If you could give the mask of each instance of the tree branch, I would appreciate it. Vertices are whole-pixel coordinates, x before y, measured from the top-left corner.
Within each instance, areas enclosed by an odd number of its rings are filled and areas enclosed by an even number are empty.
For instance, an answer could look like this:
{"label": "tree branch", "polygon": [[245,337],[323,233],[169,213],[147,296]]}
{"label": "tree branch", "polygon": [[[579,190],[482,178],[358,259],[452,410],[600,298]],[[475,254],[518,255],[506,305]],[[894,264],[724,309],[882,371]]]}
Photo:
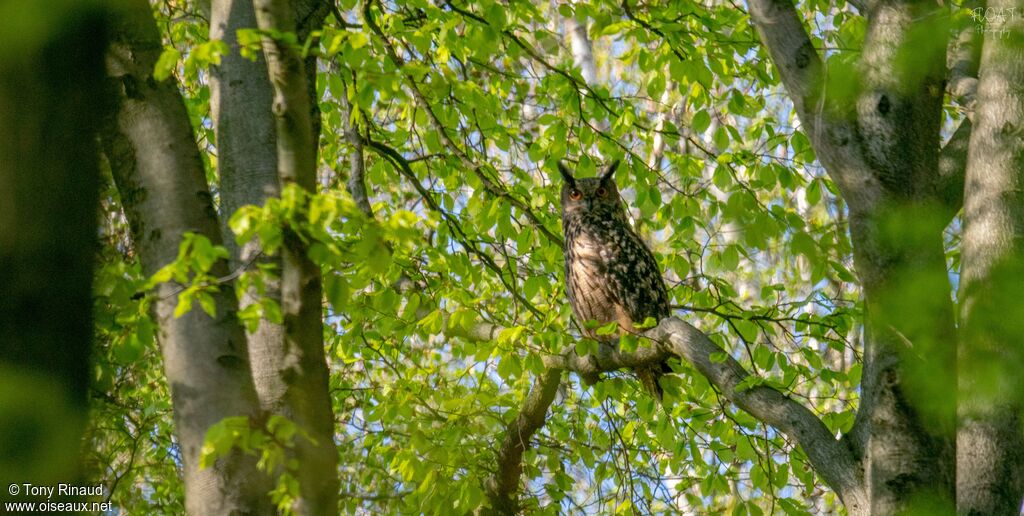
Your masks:
{"label": "tree branch", "polygon": [[[856,513],[867,510],[868,499],[862,472],[862,464],[843,440],[837,440],[817,416],[801,404],[771,386],[757,385],[746,389],[738,388],[750,373],[699,330],[678,318],[669,317],[643,335],[658,344],[641,347],[635,352],[624,353],[603,345],[596,354],[580,357],[572,349],[561,355],[543,357],[546,375],[536,381],[519,416],[509,427],[499,454],[499,468],[486,483],[496,509],[513,508],[510,489],[516,489],[522,468],[519,462],[528,439],[544,422],[537,419],[546,413],[545,395],[554,396],[551,377],[563,370],[572,371],[582,376],[661,363],[668,358],[677,357],[688,362],[728,399],[755,418],[785,434],[803,448],[816,472],[842,499],[849,512]],[[487,323],[480,331],[467,331],[464,337],[471,338],[493,335],[501,330]],[[724,360],[714,360],[713,355],[725,355]]]}
{"label": "tree branch", "polygon": [[309,113],[310,100],[307,93],[304,64],[298,52],[280,37],[270,35],[295,30],[294,14],[287,7],[287,2],[271,0],[253,0],[259,29],[267,33],[263,38],[263,48],[274,93],[272,110],[277,118],[278,173],[283,184],[293,182],[312,192],[315,187],[315,152]]}
{"label": "tree branch", "polygon": [[493,511],[500,514],[513,514],[517,512],[516,494],[518,490],[523,467],[522,457],[534,433],[544,425],[548,409],[554,399],[561,381],[562,369],[548,368],[540,377],[536,378],[525,400],[521,411],[508,426],[503,440],[496,457],[497,469],[484,483]]}
{"label": "tree branch", "polygon": [[866,14],[868,7],[868,0],[847,0],[847,3],[851,5],[856,8],[858,12],[862,15]]}
{"label": "tree branch", "polygon": [[950,139],[942,149],[939,155],[938,174],[933,194],[945,210],[945,219],[947,223],[959,211],[963,204],[965,180],[969,143],[973,126],[970,118],[965,118]]}
{"label": "tree branch", "polygon": [[805,132],[811,141],[819,159],[843,193],[843,197],[854,211],[871,205],[878,196],[878,182],[869,172],[858,144],[859,138],[851,99],[830,98],[825,88],[826,71],[792,2],[781,0],[750,0],[749,5],[751,19],[778,72],[789,95]]}
{"label": "tree branch", "polygon": [[434,112],[430,103],[419,89],[413,76],[403,70],[404,60],[396,52],[390,41],[374,20],[371,10],[373,1],[366,1],[363,7],[364,22],[381,41],[388,56],[402,74],[417,104],[423,109],[444,145],[450,149],[463,166],[471,171],[481,182],[487,192],[496,197],[503,199],[521,212],[532,224],[539,231],[550,241],[560,246],[564,245],[563,239],[549,230],[524,201],[513,196],[507,190],[484,173],[482,166],[473,162],[463,149],[456,144],[447,133],[447,129]]}
{"label": "tree branch", "polygon": [[724,361],[714,361],[711,355],[724,354],[723,350],[696,328],[678,318],[669,317],[645,335],[658,342],[674,355],[689,362],[731,401],[760,421],[781,431],[803,448],[816,472],[840,497],[851,514],[866,510],[868,501],[860,462],[843,442],[836,439],[824,424],[810,410],[772,387],[757,386],[744,390],[737,389],[742,381],[750,375],[738,362],[726,353]]}
{"label": "tree branch", "polygon": [[[365,180],[365,165],[363,139],[353,118],[358,111],[346,95],[342,95],[340,100],[344,110],[344,135],[351,148],[349,176],[345,186],[359,209],[370,218],[375,217],[369,201],[369,196]],[[355,83],[355,72],[351,73],[351,80]]]}
{"label": "tree branch", "polygon": [[[947,90],[954,100],[958,102],[967,113],[969,117],[973,116],[974,106],[978,84],[978,74],[982,39],[975,25],[969,23],[957,34],[956,38],[951,38],[947,55],[948,75]],[[981,6],[979,1],[968,1],[959,7],[969,9]]]}

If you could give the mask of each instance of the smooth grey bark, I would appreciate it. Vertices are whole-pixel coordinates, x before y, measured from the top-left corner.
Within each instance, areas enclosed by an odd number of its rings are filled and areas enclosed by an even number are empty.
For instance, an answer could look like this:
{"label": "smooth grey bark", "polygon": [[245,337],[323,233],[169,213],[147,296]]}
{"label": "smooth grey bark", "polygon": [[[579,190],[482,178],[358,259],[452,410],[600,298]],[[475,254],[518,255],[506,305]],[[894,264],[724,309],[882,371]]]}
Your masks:
{"label": "smooth grey bark", "polygon": [[[343,107],[345,138],[351,148],[349,159],[349,176],[346,182],[347,190],[360,210],[368,217],[372,219],[374,215],[370,201],[370,197],[365,180],[365,156],[362,136],[359,133],[357,125],[353,121],[353,116],[356,109],[348,98],[344,96],[340,100]],[[355,73],[353,72],[350,79],[354,86],[355,78]]]}
{"label": "smooth grey bark", "polygon": [[[217,132],[221,184],[222,216],[225,222],[239,207],[249,204],[260,205],[281,194],[277,145],[277,118],[274,111],[274,87],[270,80],[266,58],[261,55],[255,62],[244,58],[237,51],[237,30],[258,28],[252,0],[213,0],[210,38],[224,39],[233,49],[214,70],[211,84],[211,104]],[[282,415],[297,423],[316,439],[317,445],[301,441],[297,447],[301,496],[295,507],[299,513],[314,514],[333,511],[337,488],[336,455],[333,445],[333,416],[327,395],[326,368],[320,339],[309,340],[310,335],[321,328],[319,305],[310,301],[320,293],[318,289],[308,291],[308,307],[296,322],[293,309],[284,312],[294,314],[283,326],[262,319],[255,332],[248,335],[252,372],[262,408],[269,413]],[[295,255],[286,266],[281,256],[263,256],[261,243],[253,241],[234,252],[236,267],[256,261],[273,266],[287,278],[295,278]],[[303,40],[323,22],[323,2],[297,2],[294,15],[305,22],[294,29]],[[311,161],[315,163],[318,113],[312,101],[309,108],[307,153],[312,153]],[[265,296],[283,306],[281,278],[265,278]],[[286,328],[300,327],[299,333],[307,342],[308,350],[295,350],[295,335],[286,335]],[[244,292],[240,304],[244,307],[259,301],[258,292]],[[303,274],[320,274],[311,264],[302,262]],[[309,57],[314,76],[304,72],[306,81],[315,80],[315,57]],[[315,87],[303,92],[311,96],[315,94]],[[291,293],[297,288],[293,280]]]}
{"label": "smooth grey bark", "polygon": [[[322,327],[322,293],[320,268],[307,257],[308,243],[299,234],[300,228],[286,227],[283,231],[281,291],[281,306],[284,317],[284,343],[277,373],[284,389],[280,394],[286,415],[313,438],[313,442],[300,439],[296,446],[296,456],[300,465],[298,474],[301,496],[296,505],[297,513],[318,515],[336,513],[338,488],[337,455],[334,440],[334,418],[328,390],[328,371],[324,354]],[[283,186],[293,184],[311,194],[316,192],[317,135],[319,124],[307,63],[287,43],[263,36],[263,49],[270,81],[274,91],[272,106],[275,122],[278,179]],[[265,31],[292,32],[296,30],[296,15],[290,2],[275,0],[255,0],[253,4],[259,28]]]}
{"label": "smooth grey bark", "polygon": [[[221,244],[221,236],[201,160],[184,103],[174,81],[157,82],[151,75],[163,45],[147,1],[137,0],[126,5],[106,61],[112,96],[116,105],[116,114],[105,122],[103,142],[145,275],[151,275],[176,258],[183,233],[192,232],[206,237],[215,245]],[[165,370],[171,392],[175,424],[184,467],[186,508],[190,514],[272,514],[267,478],[257,468],[256,457],[234,450],[207,469],[199,469],[200,452],[208,428],[227,417],[244,416],[259,422],[261,413],[250,371],[244,332],[236,317],[237,301],[231,284],[222,285],[215,294],[216,318],[196,308],[179,318],[173,316],[180,287],[170,281],[157,286],[154,307]],[[219,261],[211,272],[216,275],[227,275],[227,263]]]}
{"label": "smooth grey bark", "polygon": [[[220,194],[225,244],[232,252],[232,263],[235,268],[247,262],[259,251],[259,242],[253,241],[242,249],[236,249],[233,235],[227,227],[227,221],[238,208],[248,204],[261,205],[269,198],[281,196],[277,173],[274,118],[271,109],[273,90],[268,77],[265,59],[260,55],[255,61],[242,57],[238,46],[237,31],[241,29],[256,29],[256,20],[251,0],[213,0],[211,7],[210,40],[221,40],[230,47],[230,52],[222,56],[220,65],[211,66],[210,81],[210,104],[217,142],[217,166],[220,182]],[[242,306],[252,302],[243,298]]]}
{"label": "smooth grey bark", "polygon": [[[86,421],[92,339],[92,276],[96,247],[99,164],[95,135],[106,106],[99,102],[104,82],[103,63],[110,12],[101,2],[33,2],[0,1],[0,11],[23,10],[24,18],[0,17],[0,379],[0,478],[49,486],[79,478],[79,445]],[[4,487],[0,500],[14,495]],[[20,495],[13,500],[26,501],[32,498]]]}
{"label": "smooth grey bark", "polygon": [[[587,32],[588,23],[585,17],[580,19],[568,16],[565,20],[565,30],[569,37],[571,50],[575,67],[580,69],[583,81],[588,87],[593,88],[598,84],[596,64],[592,49],[592,45]],[[609,124],[605,117],[595,122],[598,129],[606,131]],[[595,146],[594,152],[599,154]]]}
{"label": "smooth grey bark", "polygon": [[[327,370],[320,337],[313,335],[321,329],[319,302],[313,303],[314,296],[319,296],[319,272],[314,265],[295,254],[305,254],[305,247],[295,239],[289,239],[289,245],[298,249],[285,250],[286,264],[282,256],[261,256],[262,245],[254,240],[235,252],[235,264],[239,267],[256,259],[282,273],[293,299],[297,289],[303,289],[303,307],[298,309],[282,297],[282,278],[265,278],[265,296],[283,306],[286,317],[285,325],[278,325],[264,319],[248,338],[252,372],[262,408],[271,414],[280,414],[297,423],[316,439],[317,443],[299,442],[297,448],[301,496],[295,507],[299,513],[315,514],[334,511],[337,487],[336,454],[333,445],[333,415],[327,392]],[[249,204],[261,205],[281,193],[277,142],[278,128],[274,102],[275,90],[271,82],[266,59],[262,54],[255,62],[244,58],[235,50],[237,30],[258,28],[252,0],[213,0],[210,37],[226,40],[233,50],[213,72],[211,104],[217,130],[223,217],[225,221],[240,207]],[[322,23],[326,10],[323,2],[297,2],[294,7],[282,4],[283,9],[294,9],[295,17],[304,22],[293,28],[303,40]],[[309,162],[315,163],[319,115],[315,104],[315,84],[301,92],[310,97],[304,124],[307,130],[304,152]],[[302,74],[306,82],[315,81],[315,55],[306,59],[306,70],[288,72]],[[259,301],[258,292],[244,292],[240,304],[244,307]],[[316,276],[315,289],[302,287],[309,275]],[[295,346],[296,339],[304,340],[301,349]],[[288,335],[286,328],[300,328]]]}
{"label": "smooth grey bark", "polygon": [[970,142],[965,190],[960,302],[961,333],[959,374],[960,398],[957,444],[957,501],[960,514],[1019,514],[1024,495],[1024,435],[1020,371],[1024,361],[1020,340],[1024,332],[1024,303],[1019,299],[1024,278],[1024,94],[1024,20],[1020,16],[1024,2],[997,0],[988,2],[989,14],[981,57],[974,130]]}
{"label": "smooth grey bark", "polygon": [[[274,114],[271,110],[273,95],[265,60],[261,54],[255,61],[242,57],[237,46],[237,31],[241,29],[256,29],[255,13],[251,0],[213,0],[211,8],[210,39],[222,39],[232,50],[222,57],[221,64],[211,68],[211,109],[217,141],[221,207],[221,221],[225,242],[231,252],[233,269],[258,264],[269,266],[277,275],[281,269],[281,257],[262,255],[262,244],[256,238],[240,248],[234,244],[234,236],[226,224],[236,210],[245,205],[263,206],[269,198],[280,197],[280,184],[278,179]],[[284,414],[287,386],[281,374],[284,369],[284,327],[261,317],[255,331],[247,334],[249,354],[253,378],[262,408],[270,413]],[[280,277],[265,275],[263,297],[281,305]],[[254,288],[241,294],[239,304],[241,309],[261,301],[261,295]]]}
{"label": "smooth grey bark", "polygon": [[569,36],[571,49],[573,56],[575,65],[580,68],[581,74],[586,84],[593,86],[597,81],[597,71],[592,49],[591,43],[587,34],[587,24],[585,20],[581,21],[573,17],[568,17],[565,19],[566,27],[566,32]]}
{"label": "smooth grey bark", "polygon": [[[780,75],[820,160],[837,185],[850,210],[850,226],[856,268],[865,292],[866,319],[864,369],[861,404],[854,427],[845,439],[862,462],[870,506],[847,510],[885,514],[915,509],[951,512],[954,502],[954,468],[955,388],[949,380],[955,373],[955,334],[942,238],[952,200],[943,195],[962,169],[962,144],[949,147],[945,173],[940,173],[939,129],[946,68],[946,39],[941,28],[945,13],[927,2],[874,2],[867,6],[868,27],[856,89],[846,96],[828,93],[826,72],[792,4],[781,0],[753,0],[750,4],[751,18]],[[961,144],[969,126],[955,142]]]}
{"label": "smooth grey bark", "polygon": [[665,144],[664,131],[666,122],[672,114],[674,106],[670,105],[671,95],[676,88],[675,81],[668,81],[658,103],[654,108],[657,113],[651,151],[648,157],[648,168],[660,170],[660,165],[664,154]]}

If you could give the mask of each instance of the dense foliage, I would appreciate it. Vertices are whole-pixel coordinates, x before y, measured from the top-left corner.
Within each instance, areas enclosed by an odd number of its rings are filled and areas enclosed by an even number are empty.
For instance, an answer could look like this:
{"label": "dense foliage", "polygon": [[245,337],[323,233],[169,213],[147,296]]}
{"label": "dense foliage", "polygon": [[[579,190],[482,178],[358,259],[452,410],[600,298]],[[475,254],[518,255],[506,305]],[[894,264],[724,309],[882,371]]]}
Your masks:
{"label": "dense foliage", "polygon": [[[343,0],[316,39],[295,43],[321,57],[317,84],[323,121],[319,152],[320,191],[305,204],[300,190],[286,189],[281,199],[243,209],[229,217],[239,243],[257,237],[269,254],[281,245],[283,223],[299,229],[324,277],[324,325],[341,468],[341,504],[347,512],[468,512],[484,503],[482,480],[493,471],[495,448],[548,354],[594,346],[580,339],[564,294],[556,161],[568,159],[583,177],[611,159],[624,159],[615,177],[628,202],[633,223],[654,250],[669,287],[675,313],[700,328],[754,374],[816,411],[834,433],[852,426],[860,377],[860,308],[842,202],[822,171],[742,7],[725,2],[614,3],[474,2],[410,2],[358,5]],[[699,373],[679,363],[664,410],[625,372],[588,386],[571,374],[525,459],[524,480],[531,508],[539,512],[731,511],[735,514],[836,510],[839,502],[815,477],[802,450],[726,401]],[[187,237],[177,260],[154,278],[142,277],[112,185],[103,202],[104,238],[96,284],[96,353],[90,456],[94,474],[110,487],[115,504],[132,513],[180,513],[184,504],[169,399],[149,311],[154,281],[178,276],[189,285],[178,293],[179,311],[214,309],[207,292],[227,280],[257,286],[276,271],[248,267],[225,279],[208,275],[211,263],[227,253],[201,237]],[[167,45],[155,75],[180,84],[216,192],[217,158],[209,112],[208,70],[227,52],[258,53],[258,34],[240,34],[240,49],[211,40],[202,6],[179,0],[162,0],[153,6]],[[848,67],[863,38],[864,22],[850,7],[808,2],[825,13],[805,20],[829,66]],[[569,20],[586,24],[598,77],[589,84],[572,49]],[[352,152],[364,152],[371,213],[361,212],[347,187]],[[280,320],[280,307],[268,300],[240,312],[243,321]],[[344,136],[354,126],[366,144],[358,151]],[[480,324],[498,327],[493,339],[479,339]]]}

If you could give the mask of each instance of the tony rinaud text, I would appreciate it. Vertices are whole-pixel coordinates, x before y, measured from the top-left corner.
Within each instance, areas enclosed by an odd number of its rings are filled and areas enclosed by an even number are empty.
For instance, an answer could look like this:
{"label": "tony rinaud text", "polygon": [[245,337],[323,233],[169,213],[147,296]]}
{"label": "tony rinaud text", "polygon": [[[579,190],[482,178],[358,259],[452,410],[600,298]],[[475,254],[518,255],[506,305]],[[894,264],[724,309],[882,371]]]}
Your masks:
{"label": "tony rinaud text", "polygon": [[99,485],[85,486],[60,483],[56,485],[37,485],[29,483],[9,485],[9,494],[26,496],[52,498],[53,496],[66,497],[77,497],[100,496],[104,496],[104,489],[103,485]]}

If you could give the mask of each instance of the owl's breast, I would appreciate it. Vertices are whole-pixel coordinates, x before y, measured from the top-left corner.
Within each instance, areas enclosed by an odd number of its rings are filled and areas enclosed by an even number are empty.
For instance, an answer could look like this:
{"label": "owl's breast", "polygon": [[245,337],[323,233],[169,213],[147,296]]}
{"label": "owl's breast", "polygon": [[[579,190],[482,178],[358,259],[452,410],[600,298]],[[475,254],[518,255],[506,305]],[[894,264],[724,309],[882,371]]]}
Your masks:
{"label": "owl's breast", "polygon": [[[595,231],[590,228],[572,228],[577,230],[567,234],[565,258],[567,289],[574,315],[580,323],[593,320],[600,324],[621,320],[620,302],[614,292],[614,286],[609,280],[609,273],[620,250],[619,244],[600,231]],[[592,337],[597,337],[592,330],[583,329],[585,333]]]}
{"label": "owl's breast", "polygon": [[577,237],[573,239],[569,245],[569,254],[574,260],[579,261],[586,262],[589,267],[594,267],[602,271],[610,263],[620,250],[620,246],[616,243],[600,235],[588,232],[581,232]]}

